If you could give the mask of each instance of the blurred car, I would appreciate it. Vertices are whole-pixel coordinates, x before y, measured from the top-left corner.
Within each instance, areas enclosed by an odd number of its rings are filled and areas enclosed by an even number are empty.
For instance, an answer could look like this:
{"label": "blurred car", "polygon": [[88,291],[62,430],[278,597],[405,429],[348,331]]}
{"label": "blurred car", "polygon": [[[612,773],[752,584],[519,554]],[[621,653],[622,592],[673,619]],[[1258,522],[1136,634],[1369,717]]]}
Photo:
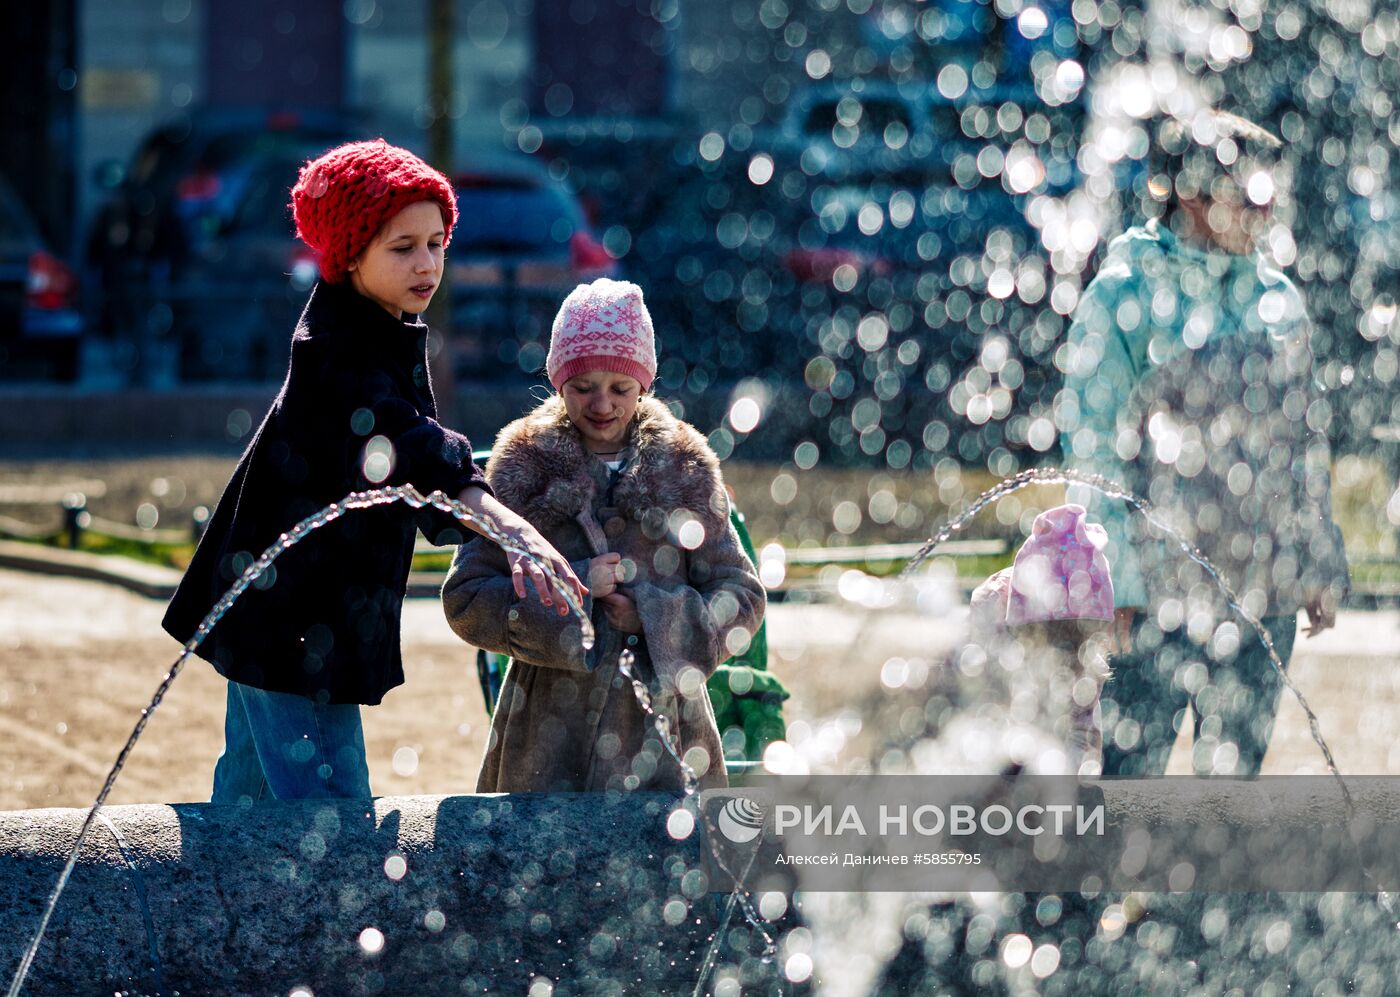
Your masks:
{"label": "blurred car", "polygon": [[293,143],[248,155],[230,163],[217,176],[217,189],[185,221],[190,252],[175,271],[178,276],[169,289],[173,325],[181,343],[181,373],[189,379],[268,380],[280,378],[286,370],[289,335],[319,274],[315,255],[295,236],[288,195],[304,162],[324,151],[325,145],[318,141],[299,145]]}
{"label": "blurred car", "polygon": [[[859,113],[837,105],[852,93],[834,84],[796,102],[786,140],[756,141],[749,149],[696,150],[690,171],[654,224],[634,237],[634,264],[648,289],[670,383],[707,386],[758,376],[814,388],[812,416],[829,416],[833,445],[854,446],[847,431],[867,421],[874,396],[883,433],[863,436],[861,449],[901,434],[918,450],[925,425],[962,423],[949,393],[990,342],[1016,344],[1045,304],[1053,278],[1034,210],[1074,189],[1078,109],[1048,106],[1011,87],[971,93],[955,101],[867,81]],[[1006,379],[1017,384],[1016,404],[1039,397],[1038,375],[1023,369],[1014,345]],[[837,132],[853,119],[872,125],[868,139]],[[892,150],[886,143],[895,124],[908,130]]]}
{"label": "blurred car", "polygon": [[0,376],[7,378],[47,378],[72,381],[77,374],[81,337],[84,326],[79,306],[79,283],[73,271],[52,253],[17,193],[0,177]]}
{"label": "blurred car", "polygon": [[801,151],[816,149],[827,155],[850,151],[861,155],[877,154],[886,159],[925,158],[942,152],[943,142],[960,136],[957,108],[926,83],[904,84],[878,80],[863,80],[858,87],[848,83],[827,82],[802,89],[789,103],[775,136],[776,144]]}
{"label": "blurred car", "polygon": [[500,363],[515,364],[523,372],[532,373],[543,367],[551,322],[562,300],[579,283],[620,274],[619,265],[592,230],[577,196],[551,176],[543,165],[522,155],[479,156],[463,164],[453,177],[460,215],[448,253],[446,279],[450,295],[453,328],[452,351],[455,373],[469,377],[498,372]]}
{"label": "blurred car", "polygon": [[[993,273],[1015,271],[1015,261],[1037,249],[1037,233],[1026,219],[1024,198],[987,181],[960,186],[941,169],[907,165],[900,170],[851,169],[836,176],[810,175],[793,163],[775,160],[771,179],[759,186],[748,175],[748,155],[697,168],[676,190],[656,225],[637,235],[635,255],[656,312],[663,314],[657,334],[675,338],[662,352],[709,366],[714,378],[765,368],[799,377],[808,352],[820,348],[822,323],[844,305],[883,310],[901,302],[922,316],[926,305],[959,289],[983,294]],[[940,326],[934,335],[945,342],[968,338],[957,325]]]}
{"label": "blurred car", "polygon": [[308,148],[323,150],[351,138],[352,124],[339,115],[240,111],[202,109],[156,128],[141,141],[127,167],[112,161],[98,167],[99,182],[113,190],[110,198],[99,210],[91,229],[89,257],[99,263],[113,255],[174,260],[189,248],[188,240],[218,223],[208,220],[221,201],[227,203],[226,174],[250,158],[274,156],[291,148],[299,153]]}
{"label": "blurred car", "polygon": [[[139,322],[163,324],[180,345],[180,373],[185,379],[268,380],[283,375],[290,331],[318,274],[315,256],[295,238],[288,193],[303,162],[350,136],[340,132],[289,125],[271,132],[227,132],[203,144],[203,153],[175,152],[163,136],[153,136],[146,146],[164,151],[155,159],[177,159],[193,168],[174,184],[167,182],[176,171],[169,165],[148,172],[165,176],[166,210],[151,212],[150,231],[170,230],[147,241],[160,252],[124,254],[139,264],[138,277],[114,297]],[[579,281],[618,274],[618,266],[589,228],[577,199],[542,167],[525,156],[477,156],[454,175],[460,216],[448,254],[445,296],[452,311],[454,363],[466,373],[497,372],[502,359],[533,370],[542,365],[550,320],[562,299]]]}
{"label": "blurred car", "polygon": [[[154,129],[139,145],[128,167],[107,162],[97,172],[114,193],[97,213],[87,242],[87,262],[99,289],[97,322],[106,333],[137,340],[173,336],[180,341],[182,376],[239,379],[279,376],[286,363],[284,343],[297,306],[284,306],[288,293],[306,289],[286,286],[296,261],[286,195],[303,160],[354,137],[350,122],[335,114],[281,114],[203,110]],[[261,344],[269,336],[278,344],[269,352]],[[272,295],[272,316],[261,305]]]}
{"label": "blurred car", "polygon": [[[945,97],[933,83],[863,80],[858,88],[847,82],[819,83],[800,92],[789,104],[784,120],[766,139],[775,154],[800,159],[805,170],[838,178],[849,172],[922,169],[932,178],[942,175],[966,186],[970,171],[994,178],[1007,168],[1007,192],[1024,193],[1034,189],[1056,192],[1068,190],[1076,180],[1073,151],[1083,127],[1084,101],[1077,100],[1051,106],[1043,101],[1028,83],[1012,83],[968,88],[956,97]],[[1000,162],[977,162],[988,147],[1000,154]]]}
{"label": "blurred car", "polygon": [[695,141],[689,128],[673,122],[606,117],[598,118],[573,118],[532,121],[530,126],[539,130],[541,145],[531,157],[546,165],[553,176],[567,183],[577,195],[589,224],[601,232],[616,224],[631,232],[650,222],[662,207],[682,169],[674,157],[677,148]]}
{"label": "blurred car", "polygon": [[[458,374],[497,373],[503,360],[529,371],[542,367],[550,322],[564,296],[579,282],[618,274],[618,265],[590,230],[576,197],[526,156],[477,156],[453,176],[460,216],[448,251],[444,288],[454,331],[451,353]],[[287,196],[301,163],[320,148],[291,146],[236,162],[220,174],[218,194],[207,198],[200,213],[192,215],[190,257],[182,269],[181,292],[206,305],[217,298],[222,304],[198,317],[185,368],[198,372],[221,370],[228,376],[280,375],[285,366],[287,334],[318,275],[315,256],[294,237]]]}

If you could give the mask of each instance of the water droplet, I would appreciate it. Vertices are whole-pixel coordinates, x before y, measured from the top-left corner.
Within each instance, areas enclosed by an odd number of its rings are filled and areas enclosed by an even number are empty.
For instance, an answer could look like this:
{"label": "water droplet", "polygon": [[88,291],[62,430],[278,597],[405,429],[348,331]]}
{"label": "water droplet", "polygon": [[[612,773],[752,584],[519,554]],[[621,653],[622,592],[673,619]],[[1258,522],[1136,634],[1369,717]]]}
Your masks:
{"label": "water droplet", "polygon": [[764,154],[758,154],[751,159],[748,168],[748,176],[750,181],[757,186],[765,185],[771,180],[774,174],[774,162],[771,156]]}
{"label": "water droplet", "polygon": [[814,966],[811,956],[804,952],[797,952],[789,956],[784,965],[784,973],[788,980],[794,983],[803,983],[811,977]]}
{"label": "water droplet", "polygon": [[400,746],[395,751],[392,758],[392,767],[395,775],[406,778],[415,774],[419,764],[419,753],[411,746]]}
{"label": "water droplet", "polygon": [[308,196],[314,199],[318,199],[322,197],[328,192],[330,184],[328,175],[322,170],[317,168],[303,181],[303,189]]}
{"label": "water droplet", "polygon": [[379,929],[372,927],[366,927],[360,934],[358,938],[359,945],[367,955],[377,955],[383,950],[385,943],[385,937]]}
{"label": "water droplet", "polygon": [[691,835],[695,827],[695,816],[687,809],[677,809],[672,811],[667,820],[667,832],[674,840],[684,840]]}
{"label": "water droplet", "polygon": [[1033,946],[1031,939],[1023,934],[1012,934],[1006,938],[1002,945],[1001,956],[1002,960],[1009,968],[1016,969],[1024,965],[1032,958]]}

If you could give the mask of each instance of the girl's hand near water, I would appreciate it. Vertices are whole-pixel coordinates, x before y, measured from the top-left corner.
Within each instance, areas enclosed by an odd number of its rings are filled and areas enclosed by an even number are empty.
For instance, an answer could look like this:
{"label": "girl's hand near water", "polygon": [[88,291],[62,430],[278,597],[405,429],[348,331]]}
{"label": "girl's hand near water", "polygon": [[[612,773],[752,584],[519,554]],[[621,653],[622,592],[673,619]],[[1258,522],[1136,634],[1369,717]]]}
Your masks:
{"label": "girl's hand near water", "polygon": [[1308,614],[1309,625],[1302,629],[1305,635],[1310,638],[1336,626],[1336,607],[1335,602],[1330,595],[1319,591],[1307,592],[1305,608]]}
{"label": "girl's hand near water", "polygon": [[615,591],[608,595],[600,598],[595,597],[597,602],[602,605],[609,623],[614,629],[631,634],[639,634],[644,632],[634,599],[621,591]]}
{"label": "girl's hand near water", "polygon": [[[527,597],[526,582],[527,576],[543,605],[555,607],[562,617],[572,612],[564,596],[571,596],[581,603],[587,590],[574,573],[568,561],[530,524],[526,523],[512,530],[509,526],[503,532],[530,553],[530,558],[516,551],[506,550],[515,594],[522,599]],[[540,567],[538,561],[549,565],[555,577],[552,581]]]}
{"label": "girl's hand near water", "polygon": [[1141,610],[1135,607],[1119,607],[1114,610],[1114,616],[1111,627],[1110,653],[1124,655],[1131,654],[1133,650],[1132,641],[1132,632],[1133,624],[1137,615]]}
{"label": "girl's hand near water", "polygon": [[[534,588],[541,603],[548,607],[555,607],[562,617],[571,611],[565,597],[571,596],[581,603],[588,590],[575,574],[568,561],[526,520],[478,487],[469,487],[458,498],[476,516],[494,524],[497,530],[516,546],[524,549],[531,557],[514,550],[505,550],[516,596],[523,599],[527,597],[526,578]],[[475,532],[490,537],[477,520],[466,524]],[[539,561],[549,565],[556,579],[553,583],[539,566]]]}
{"label": "girl's hand near water", "polygon": [[621,554],[610,552],[592,558],[589,562],[588,577],[587,581],[589,590],[595,599],[601,599],[615,592],[622,575],[621,563]]}

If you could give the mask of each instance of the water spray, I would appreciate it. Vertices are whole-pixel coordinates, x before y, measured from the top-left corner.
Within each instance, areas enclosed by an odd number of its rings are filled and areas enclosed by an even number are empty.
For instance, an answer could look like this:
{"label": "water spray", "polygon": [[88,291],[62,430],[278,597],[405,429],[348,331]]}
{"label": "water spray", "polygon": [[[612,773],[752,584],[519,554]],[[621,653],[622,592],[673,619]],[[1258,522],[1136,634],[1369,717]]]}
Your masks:
{"label": "water spray", "polygon": [[[1141,515],[1154,529],[1174,541],[1180,552],[1207,572],[1224,596],[1231,610],[1257,633],[1268,654],[1272,667],[1304,711],[1312,738],[1321,751],[1328,769],[1341,790],[1348,824],[1356,818],[1355,803],[1323,734],[1316,714],[1299,688],[1288,674],[1268,632],[1260,620],[1243,606],[1239,597],[1214,564],[1179,532],[1160,518],[1151,504],[1123,486],[1099,475],[1054,468],[1032,468],[1005,480],[983,493],[964,510],[935,531],[899,573],[897,580],[906,583],[934,550],[989,505],[1023,488],[1037,484],[1083,485],[1108,498],[1121,500]],[[1388,891],[1378,890],[1377,900],[1392,918],[1397,915],[1394,899]],[[1363,873],[1374,882],[1375,878],[1357,852]]]}
{"label": "water spray", "polygon": [[582,623],[584,648],[592,648],[595,637],[591,622],[579,601],[548,564],[540,561],[486,518],[473,512],[460,502],[437,490],[425,497],[410,485],[352,493],[303,520],[284,533],[249,566],[202,620],[193,637],[185,646],[160,683],[148,706],[144,708],[83,822],[45,907],[39,924],[8,989],[7,997],[18,997],[56,907],[76,865],[78,853],[134,747],[184,665],[237,600],[284,553],[315,530],[342,517],[348,511],[402,502],[413,508],[432,507],[452,515],[465,524],[476,524],[488,538],[509,552],[516,553],[537,564]]}
{"label": "water spray", "polygon": [[[744,888],[744,883],[757,857],[757,850],[751,852],[744,869],[736,874],[726,863],[720,849],[712,847],[712,855],[722,870],[734,880],[734,886],[727,900],[717,928],[711,936],[697,979],[693,993],[694,997],[701,997],[707,980],[716,963],[719,948],[736,907],[742,910],[749,925],[758,932],[765,945],[763,961],[767,962],[775,958],[778,952],[778,943],[769,932],[767,924],[753,907]],[[645,714],[650,717],[664,747],[681,769],[685,799],[690,799],[698,794],[700,787],[699,777],[692,766],[687,763],[680,752],[678,739],[672,729],[671,718],[656,707],[647,684],[637,676],[634,668],[635,658],[630,650],[623,650],[619,659],[619,670],[630,682],[639,705]],[[705,820],[711,837],[721,833],[699,807],[700,819]],[[719,841],[718,836],[706,840]]]}

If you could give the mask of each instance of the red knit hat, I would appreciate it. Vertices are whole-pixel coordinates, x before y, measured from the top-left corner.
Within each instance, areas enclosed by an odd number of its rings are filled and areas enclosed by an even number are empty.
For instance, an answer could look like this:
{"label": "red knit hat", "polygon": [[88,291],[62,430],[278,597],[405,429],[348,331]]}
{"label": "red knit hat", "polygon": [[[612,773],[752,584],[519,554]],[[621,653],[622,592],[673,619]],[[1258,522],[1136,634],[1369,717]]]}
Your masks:
{"label": "red knit hat", "polygon": [[347,143],[305,163],[291,192],[297,235],[318,254],[321,277],[334,284],[344,280],[350,263],[360,255],[385,223],[409,205],[429,199],[439,203],[445,227],[444,247],[448,244],[457,215],[455,193],[448,179],[417,156],[380,138],[373,141]]}

